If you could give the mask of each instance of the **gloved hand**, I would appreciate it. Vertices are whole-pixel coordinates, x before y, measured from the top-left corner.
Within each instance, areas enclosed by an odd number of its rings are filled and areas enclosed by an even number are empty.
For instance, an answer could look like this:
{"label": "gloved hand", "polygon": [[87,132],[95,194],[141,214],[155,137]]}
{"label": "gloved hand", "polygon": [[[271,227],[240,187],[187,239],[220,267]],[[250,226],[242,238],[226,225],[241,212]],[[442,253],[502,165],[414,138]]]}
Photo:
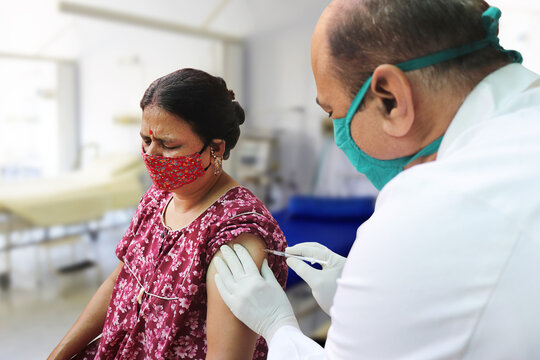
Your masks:
{"label": "gloved hand", "polygon": [[298,328],[298,324],[289,300],[269,267],[266,258],[263,262],[260,274],[256,265],[247,250],[239,244],[234,244],[234,252],[229,246],[225,245],[220,248],[225,261],[218,257],[215,258],[215,265],[218,273],[215,277],[215,283],[222,298],[235,316],[243,322],[252,330],[265,338],[268,344],[274,334],[281,326],[290,325]]}
{"label": "gloved hand", "polygon": [[330,310],[337,287],[337,280],[340,276],[346,260],[346,258],[334,253],[326,247],[318,243],[312,242],[308,242],[298,244],[294,246],[286,248],[285,253],[315,258],[327,261],[328,264],[322,266],[322,270],[314,268],[301,260],[289,257],[286,261],[289,267],[293,269],[301,278],[305,280],[312,290],[312,294],[319,305],[328,315]]}

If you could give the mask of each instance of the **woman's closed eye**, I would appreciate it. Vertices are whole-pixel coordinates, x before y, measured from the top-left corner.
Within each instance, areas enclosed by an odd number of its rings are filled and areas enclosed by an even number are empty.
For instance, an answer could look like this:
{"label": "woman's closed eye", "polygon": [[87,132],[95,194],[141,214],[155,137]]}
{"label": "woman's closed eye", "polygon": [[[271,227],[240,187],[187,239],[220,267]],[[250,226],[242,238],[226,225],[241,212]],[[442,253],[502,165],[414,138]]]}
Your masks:
{"label": "woman's closed eye", "polygon": [[180,148],[181,146],[182,145],[169,146],[164,144],[162,145],[164,149],[171,150],[175,150]]}
{"label": "woman's closed eye", "polygon": [[141,138],[143,142],[144,143],[148,145],[152,142],[152,141],[151,137],[143,135],[144,134],[140,134]]}
{"label": "woman's closed eye", "polygon": [[[161,141],[158,141],[157,139],[156,143],[158,143],[162,146],[161,147],[167,150],[175,150],[180,148],[181,146],[182,145],[177,145],[165,144]],[[145,145],[147,145],[147,146],[151,144],[153,140],[149,137],[142,137],[142,140]]]}

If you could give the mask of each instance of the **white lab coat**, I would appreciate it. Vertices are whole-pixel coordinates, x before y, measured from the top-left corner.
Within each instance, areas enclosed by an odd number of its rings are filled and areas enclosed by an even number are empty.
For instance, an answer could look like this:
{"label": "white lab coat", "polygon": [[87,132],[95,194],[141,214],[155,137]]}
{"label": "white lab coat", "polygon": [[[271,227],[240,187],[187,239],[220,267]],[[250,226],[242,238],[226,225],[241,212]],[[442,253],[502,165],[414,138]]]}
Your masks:
{"label": "white lab coat", "polygon": [[493,72],[475,88],[462,105],[444,137],[436,161],[416,166],[399,174],[380,192],[373,217],[358,229],[357,236],[340,279],[331,312],[332,323],[324,350],[293,327],[285,327],[277,331],[270,344],[269,359],[416,359],[540,359],[540,77],[515,63]]}

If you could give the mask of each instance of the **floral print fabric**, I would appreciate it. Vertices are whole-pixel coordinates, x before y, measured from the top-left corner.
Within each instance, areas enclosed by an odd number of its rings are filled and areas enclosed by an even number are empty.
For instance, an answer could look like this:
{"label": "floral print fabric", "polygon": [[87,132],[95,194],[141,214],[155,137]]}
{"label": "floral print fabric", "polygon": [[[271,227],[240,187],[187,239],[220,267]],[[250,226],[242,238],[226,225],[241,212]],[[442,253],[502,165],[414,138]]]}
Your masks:
{"label": "floral print fabric", "polygon": [[143,160],[154,185],[159,189],[169,191],[191,183],[204,174],[205,170],[202,165],[201,154],[197,153],[188,156],[172,157],[166,157],[146,154],[143,149],[142,155]]}
{"label": "floral print fabric", "polygon": [[[260,237],[270,249],[285,251],[286,243],[283,233],[265,206],[248,189],[241,187],[232,188],[189,225],[177,231],[170,230],[163,224],[162,215],[173,194],[152,187],[143,197],[126,233],[117,246],[116,253],[124,265],[117,279],[110,302],[101,339],[88,347],[83,353],[79,354],[78,359],[206,359],[206,273],[209,263],[221,245],[229,242],[243,233],[251,233]],[[285,285],[287,274],[287,267],[283,257],[269,256],[268,262],[280,284]],[[267,348],[263,338],[259,336],[253,358],[258,360],[266,358]]]}

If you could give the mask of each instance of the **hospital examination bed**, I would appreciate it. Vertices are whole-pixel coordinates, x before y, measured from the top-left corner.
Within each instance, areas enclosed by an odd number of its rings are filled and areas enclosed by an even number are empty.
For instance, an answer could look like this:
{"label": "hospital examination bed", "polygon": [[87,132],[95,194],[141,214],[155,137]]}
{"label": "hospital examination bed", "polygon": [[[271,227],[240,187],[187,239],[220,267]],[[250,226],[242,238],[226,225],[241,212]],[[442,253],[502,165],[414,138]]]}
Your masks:
{"label": "hospital examination bed", "polygon": [[[143,163],[138,155],[116,154],[100,159],[79,170],[53,178],[32,179],[15,183],[0,183],[0,225],[1,229],[0,256],[0,287],[8,288],[11,268],[10,251],[18,247],[54,241],[48,230],[54,227],[78,225],[98,221],[108,212],[137,206],[139,200],[148,183]],[[37,241],[21,242],[14,238],[24,232],[34,231],[37,229],[43,230],[43,236]]]}

